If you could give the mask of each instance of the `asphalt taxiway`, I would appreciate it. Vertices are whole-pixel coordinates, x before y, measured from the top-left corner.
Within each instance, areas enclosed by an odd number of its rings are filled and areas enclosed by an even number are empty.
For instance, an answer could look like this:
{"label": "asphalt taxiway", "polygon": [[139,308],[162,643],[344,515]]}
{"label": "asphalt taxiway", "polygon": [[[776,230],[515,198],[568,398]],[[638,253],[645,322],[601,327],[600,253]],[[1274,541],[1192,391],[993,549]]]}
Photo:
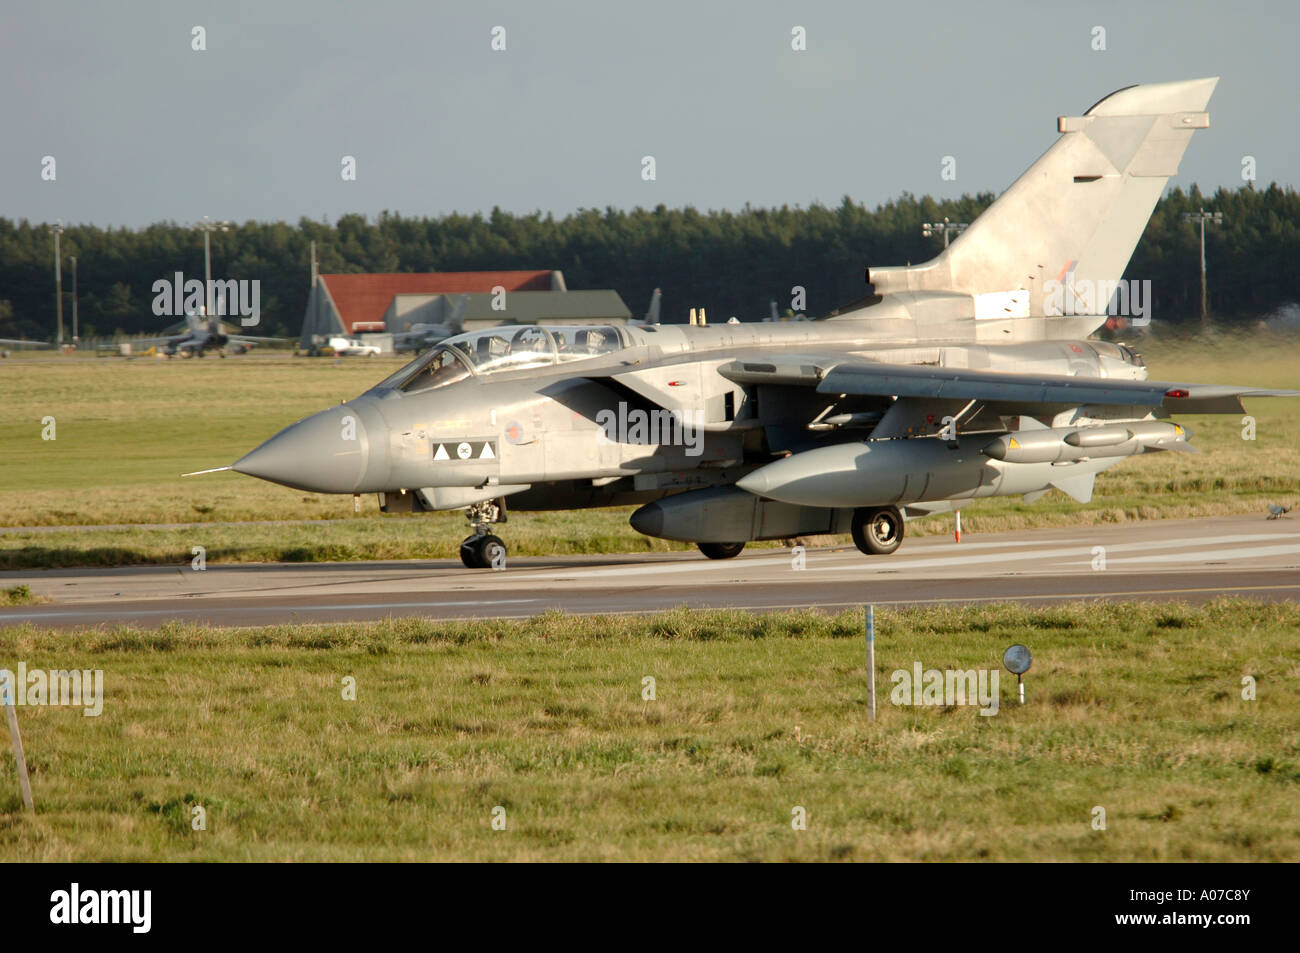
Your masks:
{"label": "asphalt taxiway", "polygon": [[852,549],[809,548],[800,558],[789,550],[751,549],[733,560],[711,561],[696,553],[511,558],[503,571],[464,569],[458,561],[210,565],[201,573],[186,566],[21,571],[0,574],[0,588],[24,584],[50,603],[0,609],[0,626],[29,622],[54,627],[124,624],[153,627],[172,620],[239,626],[295,622],[334,622],[410,615],[437,619],[528,616],[552,609],[584,614],[652,611],[676,606],[769,609],[792,607],[834,608],[864,604],[911,605],[1015,601],[1038,604],[1084,599],[1202,602],[1227,595],[1267,601],[1300,600],[1300,520],[1247,517],[1167,520],[968,536],[958,545],[948,535],[909,539],[892,557],[867,557]]}

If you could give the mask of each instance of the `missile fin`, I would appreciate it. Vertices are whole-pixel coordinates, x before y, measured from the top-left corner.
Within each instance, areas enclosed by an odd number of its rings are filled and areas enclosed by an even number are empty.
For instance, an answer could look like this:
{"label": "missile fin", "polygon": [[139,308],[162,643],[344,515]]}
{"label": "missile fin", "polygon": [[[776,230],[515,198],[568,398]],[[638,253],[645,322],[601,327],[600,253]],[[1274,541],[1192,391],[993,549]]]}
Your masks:
{"label": "missile fin", "polygon": [[1052,486],[1056,487],[1080,503],[1087,503],[1091,501],[1095,479],[1094,472],[1081,475],[1052,481]]}

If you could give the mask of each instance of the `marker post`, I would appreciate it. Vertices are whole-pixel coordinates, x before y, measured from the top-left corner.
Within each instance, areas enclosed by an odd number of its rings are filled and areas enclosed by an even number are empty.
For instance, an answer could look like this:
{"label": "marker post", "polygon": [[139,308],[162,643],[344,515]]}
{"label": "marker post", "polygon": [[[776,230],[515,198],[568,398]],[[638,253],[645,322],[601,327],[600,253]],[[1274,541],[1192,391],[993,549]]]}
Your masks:
{"label": "marker post", "polygon": [[875,665],[875,650],[874,605],[868,604],[865,608],[866,658],[869,719],[874,721],[876,716]]}
{"label": "marker post", "polygon": [[6,672],[4,678],[0,680],[0,702],[5,708],[17,770],[22,798],[25,808],[34,814],[34,803],[27,766],[21,740],[14,703],[12,676]]}
{"label": "marker post", "polygon": [[1004,654],[1003,663],[1005,668],[1017,676],[1017,688],[1018,700],[1021,705],[1025,704],[1025,691],[1022,676],[1028,671],[1032,664],[1032,655],[1027,646],[1018,643],[1008,647]]}

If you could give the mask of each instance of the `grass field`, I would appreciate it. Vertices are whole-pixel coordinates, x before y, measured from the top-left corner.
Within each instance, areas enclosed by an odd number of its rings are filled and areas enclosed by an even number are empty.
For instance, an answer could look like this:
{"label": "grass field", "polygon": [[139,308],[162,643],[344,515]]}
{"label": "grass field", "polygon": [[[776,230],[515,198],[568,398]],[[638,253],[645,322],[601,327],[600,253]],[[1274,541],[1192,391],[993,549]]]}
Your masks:
{"label": "grass field", "polygon": [[[1296,646],[1300,606],[1222,602],[1203,607],[1083,604],[1035,610],[1017,606],[883,611],[877,615],[879,719],[866,718],[861,614],[670,611],[652,616],[579,618],[551,613],[534,619],[441,623],[413,619],[372,624],[223,630],[184,626],[68,632],[13,627],[0,633],[0,667],[101,669],[106,689],[102,716],[67,708],[19,708],[38,814],[22,812],[11,756],[0,757],[0,860],[679,860],[1300,860],[1300,668]],[[919,661],[927,668],[997,668],[1004,647],[1019,640],[1034,650],[1026,707],[1014,704],[1014,679],[1003,677],[999,714],[986,718],[970,707],[896,707],[890,703],[891,672]],[[1257,678],[1257,700],[1242,700],[1242,676]],[[206,811],[206,830],[192,830],[193,807]],[[644,677],[655,678],[655,701],[642,700]],[[356,700],[341,697],[346,676],[356,678]],[[806,810],[807,830],[791,827],[795,807]],[[1106,809],[1106,830],[1092,828],[1097,806]],[[505,831],[490,825],[497,807],[505,809]]]}
{"label": "grass field", "polygon": [[[0,423],[0,526],[74,526],[86,524],[206,524],[198,530],[131,528],[0,535],[0,568],[119,563],[183,563],[194,545],[206,545],[213,561],[326,560],[365,558],[452,558],[466,528],[460,516],[379,515],[374,497],[362,498],[362,520],[354,519],[351,497],[307,494],[229,473],[180,480],[181,472],[227,464],[295,419],[361,392],[398,365],[390,359],[323,360],[259,354],[245,359],[174,361],[19,357],[0,362],[0,398],[7,411]],[[981,501],[963,510],[967,533],[1101,522],[1265,511],[1268,502],[1297,502],[1300,479],[1300,431],[1292,402],[1261,399],[1247,407],[1256,419],[1257,440],[1243,441],[1241,417],[1188,417],[1200,455],[1155,454],[1124,462],[1099,477],[1093,502],[1083,507],[1057,492],[1030,506],[1015,498]],[[1300,388],[1300,357],[1293,337],[1216,338],[1189,344],[1152,342],[1143,346],[1153,377]],[[515,555],[666,550],[685,547],[640,536],[627,526],[628,508],[565,514],[512,514],[504,535]],[[911,524],[909,533],[951,532],[951,516]],[[230,521],[336,520],[332,525],[212,525]],[[57,440],[41,440],[42,418],[54,416]]]}

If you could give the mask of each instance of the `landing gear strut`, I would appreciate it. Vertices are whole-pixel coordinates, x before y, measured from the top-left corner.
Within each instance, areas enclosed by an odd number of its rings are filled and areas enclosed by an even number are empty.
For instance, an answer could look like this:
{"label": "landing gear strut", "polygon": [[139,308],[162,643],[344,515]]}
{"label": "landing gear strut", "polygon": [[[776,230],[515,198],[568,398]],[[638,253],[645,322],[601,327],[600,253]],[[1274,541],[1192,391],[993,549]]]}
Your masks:
{"label": "landing gear strut", "polygon": [[851,533],[855,544],[860,551],[869,555],[888,555],[897,550],[901,544],[904,534],[904,522],[901,512],[895,507],[882,507],[880,508],[863,508],[855,511],[851,524]]}
{"label": "landing gear strut", "polygon": [[491,525],[498,522],[506,522],[504,498],[473,504],[467,508],[467,516],[473,525],[473,533],[460,544],[460,557],[466,568],[489,568],[502,571],[506,565],[507,550],[503,540],[489,532]]}

